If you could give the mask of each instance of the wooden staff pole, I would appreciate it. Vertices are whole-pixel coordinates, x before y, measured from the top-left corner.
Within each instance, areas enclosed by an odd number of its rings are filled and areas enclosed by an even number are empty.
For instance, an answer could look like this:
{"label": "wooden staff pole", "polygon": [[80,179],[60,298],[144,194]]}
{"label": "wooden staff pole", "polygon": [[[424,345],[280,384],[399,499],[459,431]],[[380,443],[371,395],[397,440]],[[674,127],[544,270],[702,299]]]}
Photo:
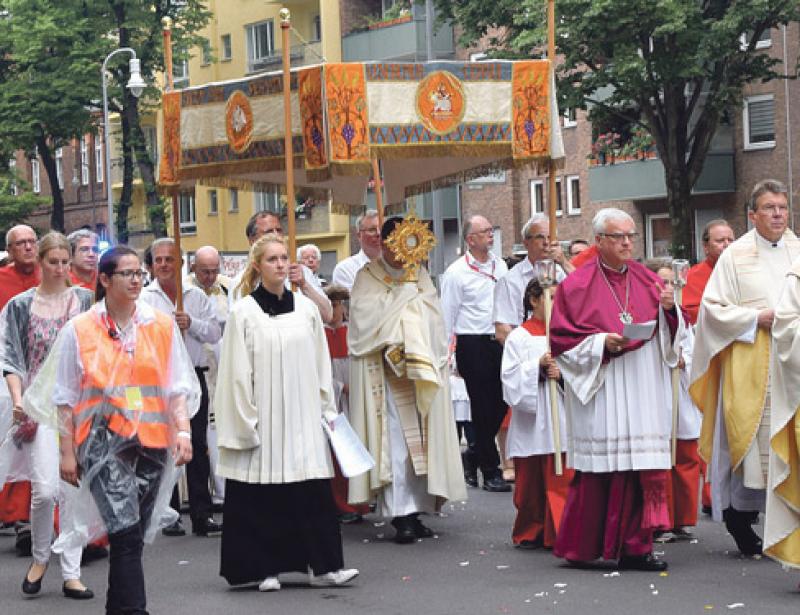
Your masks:
{"label": "wooden staff pole", "polygon": [[[177,187],[170,187],[172,214],[172,227],[174,243],[174,253],[176,265],[175,281],[176,285],[176,311],[183,312],[182,279],[182,258],[179,201]],[[165,78],[165,91],[169,92],[174,89],[173,74],[173,64],[171,34],[172,19],[165,17],[162,21],[162,27],[164,54]]]}
{"label": "wooden staff pole", "polygon": [[290,54],[290,11],[283,7],[279,13],[281,21],[283,81],[285,166],[286,170],[287,220],[288,243],[289,259],[293,264],[296,260],[295,188],[294,183],[294,160],[292,134]]}
{"label": "wooden staff pole", "polygon": [[372,158],[372,168],[374,180],[374,187],[376,198],[376,207],[378,215],[378,225],[379,233],[382,228],[384,220],[383,191],[382,181],[380,175],[380,169],[379,162],[376,158]]}
{"label": "wooden staff pole", "polygon": [[[671,465],[674,467],[676,463],[677,451],[677,437],[679,409],[680,369],[677,363],[671,370],[672,400],[672,421],[671,444]],[[676,307],[679,311],[682,304],[682,287],[676,279],[675,294]],[[681,354],[679,350],[678,357],[678,362],[680,362]]]}
{"label": "wooden staff pole", "polygon": [[[553,432],[555,472],[559,476],[563,474],[560,428],[560,419],[559,415],[557,383],[555,379],[548,379],[550,398],[551,419]],[[548,166],[549,223],[549,242],[558,242],[556,209],[558,200],[556,193],[556,166],[551,157]],[[555,0],[548,0],[548,50],[547,55],[553,67],[555,63]],[[545,289],[546,336],[548,352],[550,351],[550,322],[552,307],[552,301],[553,285]],[[554,97],[555,93],[551,91],[550,95]]]}

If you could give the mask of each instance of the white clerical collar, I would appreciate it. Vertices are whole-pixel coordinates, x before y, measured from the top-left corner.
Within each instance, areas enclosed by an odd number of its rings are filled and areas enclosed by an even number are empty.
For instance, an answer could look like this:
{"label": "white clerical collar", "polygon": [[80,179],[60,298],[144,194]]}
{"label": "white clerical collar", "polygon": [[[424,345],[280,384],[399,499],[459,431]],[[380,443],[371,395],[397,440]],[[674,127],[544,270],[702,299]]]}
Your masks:
{"label": "white clerical collar", "polygon": [[755,233],[756,241],[764,247],[767,248],[774,248],[783,247],[784,244],[783,235],[775,242],[769,240],[760,235],[756,229]]}
{"label": "white clerical collar", "polygon": [[604,263],[602,259],[598,259],[599,262],[601,266],[610,271],[616,272],[621,274],[626,272],[628,268],[626,263],[623,263],[623,265],[620,269],[616,269]]}

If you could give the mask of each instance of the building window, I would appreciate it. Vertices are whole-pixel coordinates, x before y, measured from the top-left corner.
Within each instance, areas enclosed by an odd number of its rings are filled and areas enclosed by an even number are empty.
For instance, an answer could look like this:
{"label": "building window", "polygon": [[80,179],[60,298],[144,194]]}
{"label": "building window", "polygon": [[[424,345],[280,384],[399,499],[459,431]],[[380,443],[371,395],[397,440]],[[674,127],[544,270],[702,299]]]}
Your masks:
{"label": "building window", "polygon": [[569,128],[577,126],[577,112],[575,108],[570,107],[565,110],[563,114],[563,124],[564,128]]}
{"label": "building window", "polygon": [[[771,39],[771,30],[767,27],[761,34],[755,45],[755,49],[763,49],[771,47],[772,42]],[[753,32],[749,31],[742,34],[740,40],[742,50],[746,50],[753,38]]]}
{"label": "building window", "polygon": [[744,139],[744,150],[750,150],[770,148],[775,147],[775,119],[774,98],[772,94],[746,97],[744,101],[743,117]]}
{"label": "building window", "polygon": [[157,165],[158,161],[157,136],[157,128],[154,126],[143,126],[142,130],[145,140],[145,145],[151,160],[154,165]]}
{"label": "building window", "polygon": [[13,196],[18,196],[19,192],[16,180],[16,159],[10,159],[8,164],[10,179],[10,191]]}
{"label": "building window", "polygon": [[173,84],[175,88],[184,88],[189,86],[189,71],[188,60],[178,60],[173,67]]}
{"label": "building window", "polygon": [[221,45],[222,55],[221,59],[224,61],[228,61],[232,59],[232,43],[230,34],[225,34],[221,36]]}
{"label": "building window", "polygon": [[321,19],[320,15],[315,15],[312,20],[312,31],[313,41],[321,41],[322,35],[321,23]]}
{"label": "building window", "polygon": [[267,192],[258,191],[254,192],[254,212],[268,211],[280,214],[281,207],[279,190],[277,188]]}
{"label": "building window", "polygon": [[561,178],[557,178],[555,186],[556,196],[556,216],[560,217],[563,211],[562,196],[562,183]]}
{"label": "building window", "polygon": [[216,190],[210,190],[208,196],[209,196],[209,200],[208,215],[218,215],[218,195]]}
{"label": "building window", "polygon": [[567,179],[567,211],[568,215],[576,215],[581,213],[580,188],[580,183],[579,176],[569,176]]}
{"label": "building window", "polygon": [[63,191],[63,147],[58,147],[55,152],[55,159],[57,179],[58,188]]}
{"label": "building window", "polygon": [[531,213],[544,213],[544,184],[542,180],[531,180],[530,184],[531,200]]}
{"label": "building window", "polygon": [[233,188],[229,190],[229,212],[235,213],[239,211],[238,189]]}
{"label": "building window", "polygon": [[196,234],[197,227],[196,222],[195,200],[193,193],[180,193],[179,198],[179,218],[181,233],[186,234]]}
{"label": "building window", "polygon": [[103,145],[101,136],[99,133],[95,138],[95,164],[96,180],[98,184],[103,183],[104,173],[104,162]]}
{"label": "building window", "polygon": [[212,60],[212,51],[210,45],[204,44],[202,47],[202,66],[207,66],[211,64]]}
{"label": "building window", "polygon": [[671,221],[668,213],[659,213],[655,214],[647,214],[646,219],[646,258],[656,258],[669,257],[672,240],[672,234]]}
{"label": "building window", "polygon": [[247,46],[248,68],[249,72],[260,70],[263,66],[264,61],[269,59],[274,55],[273,20],[268,20],[260,23],[250,25],[246,27],[247,39]]}
{"label": "building window", "polygon": [[31,181],[33,192],[37,194],[41,192],[40,171],[40,164],[38,158],[38,149],[34,151],[34,156],[31,160]]}
{"label": "building window", "polygon": [[90,180],[89,165],[88,142],[87,141],[88,136],[81,139],[80,150],[81,178],[81,183],[83,186],[87,186]]}

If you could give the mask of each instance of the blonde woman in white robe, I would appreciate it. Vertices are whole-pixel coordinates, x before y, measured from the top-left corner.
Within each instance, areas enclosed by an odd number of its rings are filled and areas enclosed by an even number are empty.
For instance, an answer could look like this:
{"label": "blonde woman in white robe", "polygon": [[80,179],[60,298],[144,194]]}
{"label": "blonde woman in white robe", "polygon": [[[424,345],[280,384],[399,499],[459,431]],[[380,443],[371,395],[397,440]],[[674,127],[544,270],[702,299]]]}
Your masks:
{"label": "blonde woman in white robe", "polygon": [[280,590],[279,573],[308,571],[312,585],[341,585],[353,579],[359,571],[343,568],[342,541],[329,479],[334,475],[328,446],[321,422],[324,416],[336,417],[327,344],[318,308],[301,293],[287,290],[285,284],[290,265],[284,239],[268,233],[252,245],[248,264],[239,287],[242,298],[231,308],[223,340],[215,402],[219,453],[218,473],[226,479],[221,560],[221,575],[232,585],[260,582],[260,591]]}

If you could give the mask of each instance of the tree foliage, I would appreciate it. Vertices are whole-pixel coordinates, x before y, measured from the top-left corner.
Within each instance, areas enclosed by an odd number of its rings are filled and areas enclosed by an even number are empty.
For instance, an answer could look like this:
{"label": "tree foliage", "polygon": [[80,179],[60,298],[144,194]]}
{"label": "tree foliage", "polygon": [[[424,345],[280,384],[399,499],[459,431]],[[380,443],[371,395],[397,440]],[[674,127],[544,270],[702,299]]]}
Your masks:
{"label": "tree foliage", "polygon": [[40,156],[52,189],[52,203],[51,228],[64,231],[63,200],[57,177],[55,150],[91,130],[92,120],[89,102],[96,98],[99,90],[96,61],[111,42],[97,35],[94,21],[97,17],[87,3],[79,0],[6,0],[0,5],[6,13],[0,20],[0,49],[5,57],[0,72],[0,133],[4,143]]}
{"label": "tree foliage", "polygon": [[[691,250],[691,226],[690,193],[701,173],[713,137],[725,112],[741,105],[743,88],[749,82],[787,77],[779,60],[756,48],[757,41],[765,31],[800,19],[800,6],[796,0],[557,0],[557,49],[563,60],[558,69],[559,93],[563,106],[590,109],[590,120],[616,114],[643,126],[652,134],[665,170],[668,204],[673,233],[673,256],[689,258]],[[488,34],[489,43],[498,53],[529,57],[541,53],[546,35],[545,0],[496,0],[489,3],[478,0],[436,0],[444,16],[454,18],[464,30],[463,40],[470,42]]]}

